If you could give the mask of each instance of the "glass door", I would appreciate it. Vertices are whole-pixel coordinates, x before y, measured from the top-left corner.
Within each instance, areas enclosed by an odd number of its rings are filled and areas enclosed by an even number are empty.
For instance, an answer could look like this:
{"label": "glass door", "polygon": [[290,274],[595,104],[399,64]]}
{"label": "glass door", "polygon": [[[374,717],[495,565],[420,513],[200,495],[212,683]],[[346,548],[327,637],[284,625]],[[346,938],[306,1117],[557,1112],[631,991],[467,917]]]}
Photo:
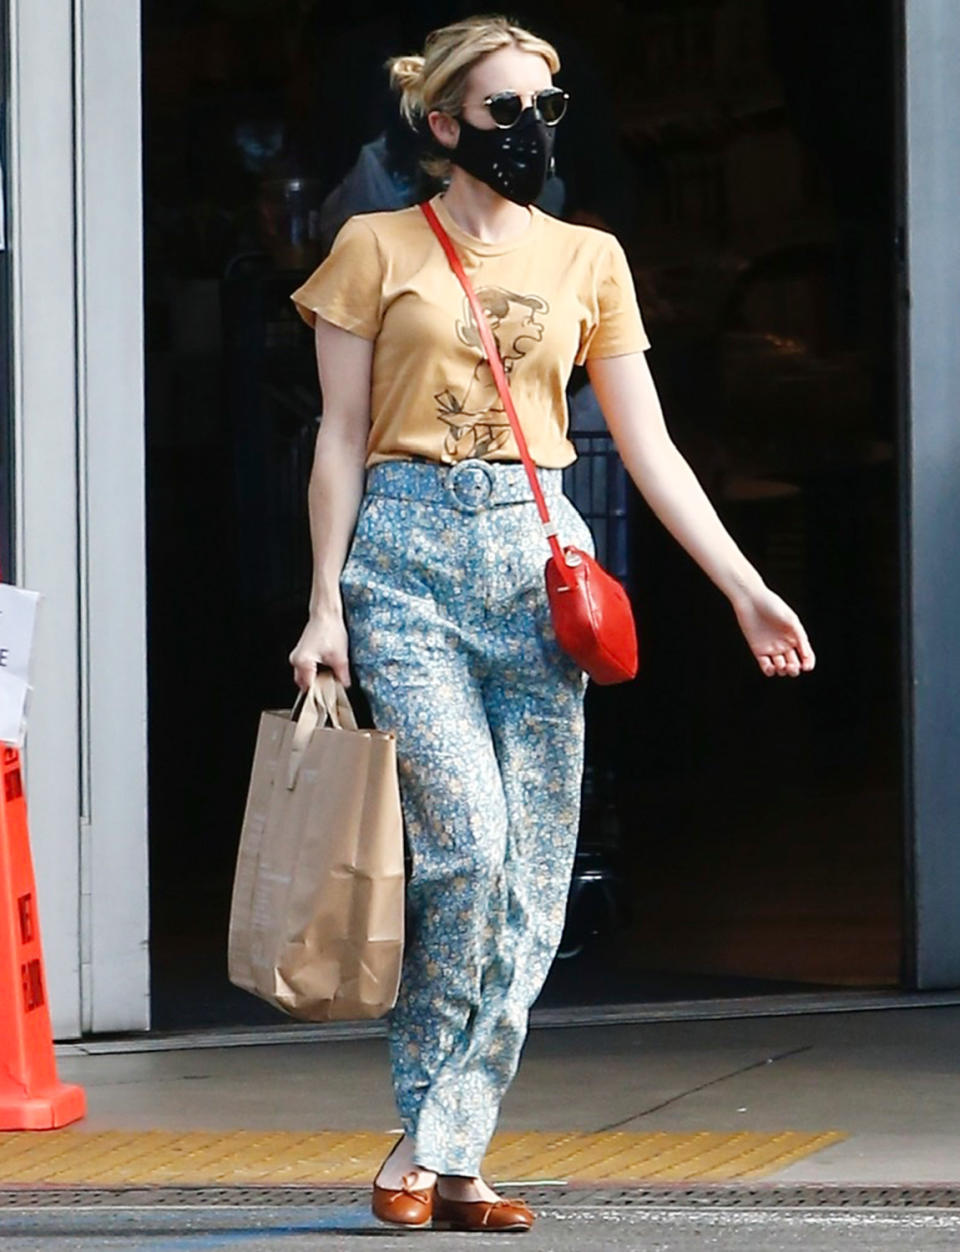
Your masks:
{"label": "glass door", "polygon": [[[893,198],[891,15],[850,0],[788,8],[753,0],[630,5],[523,4],[516,16],[558,45],[571,106],[557,139],[557,179],[546,211],[618,234],[628,254],[653,347],[649,355],[671,432],[726,523],[765,578],[804,618],[820,658],[816,674],[795,682],[762,679],[724,600],[623,480],[582,371],[571,380],[570,407],[581,457],[568,486],[592,521],[607,560],[627,578],[637,606],[644,668],[633,686],[589,692],[588,768],[570,926],[543,1003],[667,1000],[826,987],[897,985],[900,965],[902,862],[893,288],[889,240]],[[225,983],[224,947],[232,870],[259,710],[290,706],[294,692],[287,656],[302,629],[310,580],[305,491],[320,408],[312,339],[288,301],[351,213],[406,204],[425,190],[382,67],[387,56],[420,47],[427,30],[487,6],[436,0],[403,6],[372,0],[356,12],[313,0],[279,8],[269,0],[209,0],[204,4],[144,2],[146,360],[154,1010],[161,1027],[277,1020],[271,1012]]]}

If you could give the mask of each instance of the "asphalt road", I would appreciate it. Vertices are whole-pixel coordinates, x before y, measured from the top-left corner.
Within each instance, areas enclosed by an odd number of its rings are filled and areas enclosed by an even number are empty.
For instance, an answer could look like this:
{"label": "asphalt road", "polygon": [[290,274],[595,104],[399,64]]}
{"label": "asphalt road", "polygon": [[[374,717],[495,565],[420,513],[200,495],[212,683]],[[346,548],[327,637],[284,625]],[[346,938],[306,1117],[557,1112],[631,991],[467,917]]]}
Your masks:
{"label": "asphalt road", "polygon": [[[375,1223],[357,1206],[306,1208],[183,1208],[161,1210],[80,1208],[69,1210],[7,1209],[0,1212],[0,1247],[5,1252],[202,1252],[317,1252],[413,1249],[420,1243],[427,1252],[503,1247],[504,1236],[422,1231],[395,1232]],[[709,1211],[604,1207],[542,1209],[534,1230],[508,1241],[507,1247],[531,1252],[772,1252],[887,1252],[954,1252],[960,1243],[960,1212],[951,1209],[925,1212],[827,1209],[814,1211],[715,1209]]]}

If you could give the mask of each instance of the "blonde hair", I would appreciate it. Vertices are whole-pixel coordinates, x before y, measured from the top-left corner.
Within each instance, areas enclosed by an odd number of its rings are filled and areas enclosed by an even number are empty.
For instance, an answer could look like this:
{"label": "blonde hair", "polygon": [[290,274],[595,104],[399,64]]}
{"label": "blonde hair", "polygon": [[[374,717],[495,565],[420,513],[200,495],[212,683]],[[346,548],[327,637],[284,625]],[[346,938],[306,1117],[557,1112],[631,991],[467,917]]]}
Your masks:
{"label": "blonde hair", "polygon": [[[560,57],[553,45],[503,16],[490,15],[472,17],[434,30],[426,37],[423,55],[396,56],[387,61],[391,86],[400,93],[400,111],[412,128],[425,136],[429,134],[426,123],[427,114],[435,109],[455,116],[462,108],[468,75],[473,66],[485,56],[504,47],[513,47],[542,56],[553,75],[560,69]],[[449,173],[451,161],[435,152],[427,152],[421,159],[421,165],[432,175],[442,177]]]}

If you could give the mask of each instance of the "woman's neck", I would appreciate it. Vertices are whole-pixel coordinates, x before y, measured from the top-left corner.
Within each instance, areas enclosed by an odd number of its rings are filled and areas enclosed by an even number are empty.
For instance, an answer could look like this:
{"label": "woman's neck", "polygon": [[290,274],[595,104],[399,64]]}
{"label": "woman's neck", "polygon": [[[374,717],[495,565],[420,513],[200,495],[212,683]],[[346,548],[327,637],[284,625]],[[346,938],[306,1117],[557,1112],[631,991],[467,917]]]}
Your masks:
{"label": "woman's neck", "polygon": [[532,214],[529,208],[504,198],[484,183],[455,165],[450,183],[442,196],[445,207],[456,224],[467,233],[487,243],[503,243],[523,233],[530,224]]}

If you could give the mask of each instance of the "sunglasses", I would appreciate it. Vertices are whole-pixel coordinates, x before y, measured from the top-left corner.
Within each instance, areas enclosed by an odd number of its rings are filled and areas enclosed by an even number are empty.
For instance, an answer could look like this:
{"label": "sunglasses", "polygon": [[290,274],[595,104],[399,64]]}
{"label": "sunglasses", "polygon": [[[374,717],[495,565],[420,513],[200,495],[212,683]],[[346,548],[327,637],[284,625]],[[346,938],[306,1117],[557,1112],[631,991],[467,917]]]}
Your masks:
{"label": "sunglasses", "polygon": [[[505,129],[514,126],[526,108],[521,97],[516,91],[503,91],[488,96],[482,102],[487,109],[497,128]],[[533,107],[545,124],[552,126],[557,124],[565,114],[569,97],[567,92],[555,87],[550,87],[535,93],[533,97]]]}

